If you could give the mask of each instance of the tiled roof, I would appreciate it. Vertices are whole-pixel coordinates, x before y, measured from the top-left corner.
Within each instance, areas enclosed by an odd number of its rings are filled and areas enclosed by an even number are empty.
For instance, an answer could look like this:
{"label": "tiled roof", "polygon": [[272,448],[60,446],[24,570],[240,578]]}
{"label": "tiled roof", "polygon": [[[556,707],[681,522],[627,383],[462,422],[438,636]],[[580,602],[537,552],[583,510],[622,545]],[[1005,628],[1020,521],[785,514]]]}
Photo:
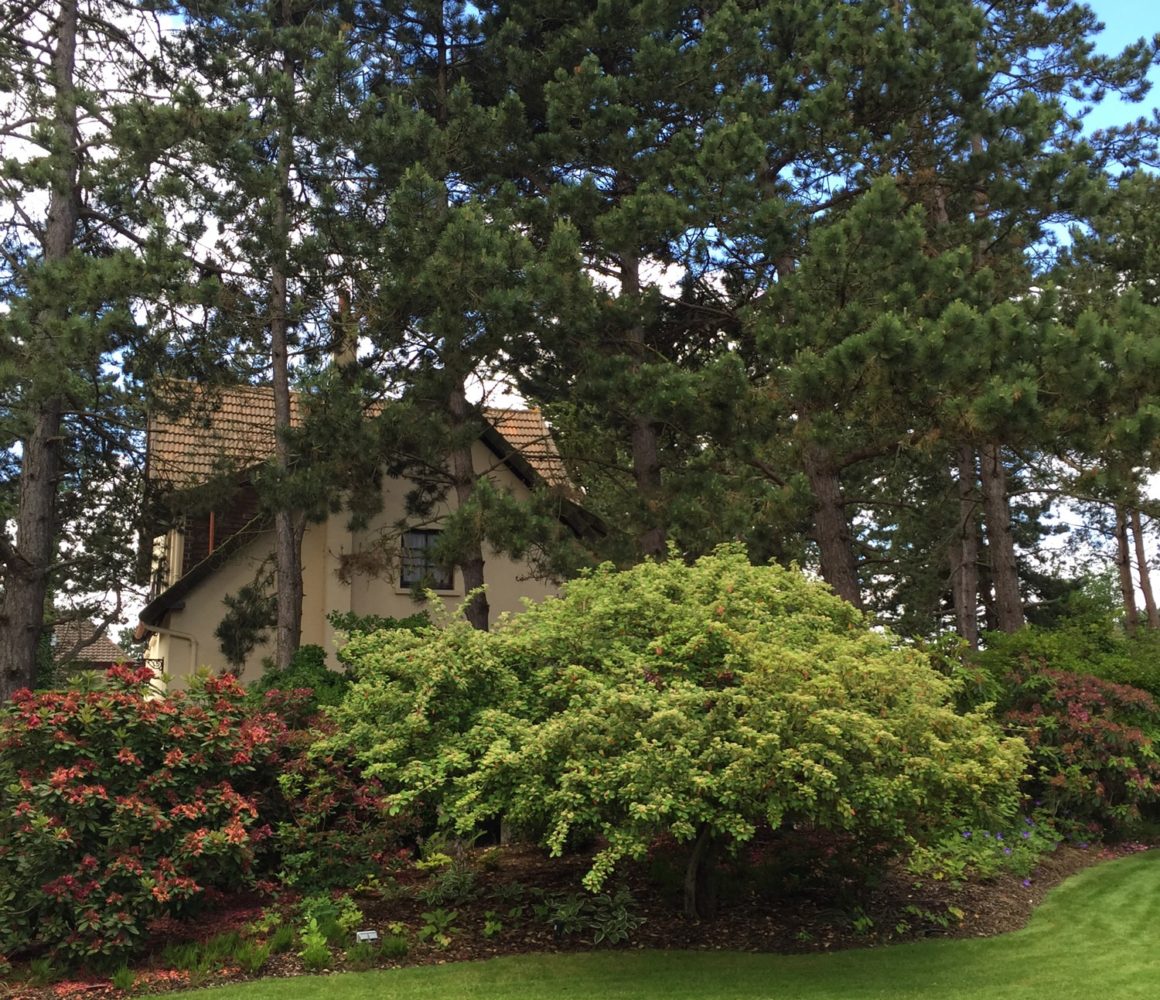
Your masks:
{"label": "tiled roof", "polygon": [[528,463],[547,485],[567,489],[572,489],[567,472],[548,427],[537,407],[529,410],[484,408],[484,416],[494,428]]}
{"label": "tiled roof", "polygon": [[111,663],[127,662],[131,659],[123,649],[103,635],[94,638],[97,628],[90,622],[69,621],[57,623],[53,628],[53,638],[54,650],[62,654],[77,649],[69,658],[76,662]]}
{"label": "tiled roof", "polygon": [[[218,475],[250,468],[266,460],[273,453],[274,401],[270,387],[232,387],[224,389],[197,386],[191,383],[173,383],[170,396],[178,410],[176,417],[161,411],[151,413],[148,424],[147,466],[149,479],[178,490],[204,484]],[[298,416],[297,396],[291,396],[292,423]]]}
{"label": "tiled roof", "polygon": [[[171,398],[190,405],[177,408],[176,417],[159,411],[150,416],[148,428],[147,464],[149,479],[175,489],[188,488],[206,483],[216,475],[243,470],[265,461],[274,451],[274,395],[269,387],[203,387],[188,383],[175,383]],[[539,409],[486,409],[485,418],[520,457],[550,486],[569,488],[566,470]],[[291,395],[292,423],[299,421],[298,396]]]}

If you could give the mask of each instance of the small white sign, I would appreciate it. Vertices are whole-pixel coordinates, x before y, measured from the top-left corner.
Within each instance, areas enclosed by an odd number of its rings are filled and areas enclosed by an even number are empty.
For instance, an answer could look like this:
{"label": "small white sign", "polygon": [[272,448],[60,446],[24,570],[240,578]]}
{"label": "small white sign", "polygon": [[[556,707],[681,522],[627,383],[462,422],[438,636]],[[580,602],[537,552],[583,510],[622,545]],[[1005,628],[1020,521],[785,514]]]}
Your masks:
{"label": "small white sign", "polygon": [[360,930],[356,932],[356,940],[359,942],[368,942],[377,941],[379,937],[377,930],[370,929],[372,930]]}

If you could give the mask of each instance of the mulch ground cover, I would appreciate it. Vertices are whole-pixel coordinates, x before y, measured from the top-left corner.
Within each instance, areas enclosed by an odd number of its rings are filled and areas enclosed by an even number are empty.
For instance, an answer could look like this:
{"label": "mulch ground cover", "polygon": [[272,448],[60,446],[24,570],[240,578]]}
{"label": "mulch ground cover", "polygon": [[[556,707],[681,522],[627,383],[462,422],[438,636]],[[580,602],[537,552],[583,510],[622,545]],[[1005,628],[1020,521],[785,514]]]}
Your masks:
{"label": "mulch ground cover", "polygon": [[[686,920],[681,909],[682,877],[679,855],[658,852],[651,861],[628,867],[618,883],[632,893],[631,911],[644,921],[619,948],[700,949],[788,953],[830,951],[933,937],[985,937],[1021,928],[1049,890],[1071,875],[1099,861],[1146,849],[1140,844],[1107,847],[1059,845],[1028,878],[1014,875],[956,885],[914,877],[898,864],[887,865],[873,886],[843,878],[839,865],[828,864],[804,879],[799,866],[788,870],[759,862],[763,845],[754,845],[748,856],[720,862],[716,914],[711,920]],[[462,896],[437,902],[421,898],[442,873],[406,867],[383,879],[386,892],[367,891],[354,896],[365,917],[361,925],[384,936],[401,931],[409,943],[404,958],[374,963],[381,968],[475,960],[520,953],[596,950],[592,932],[563,934],[535,903],[581,896],[580,880],[589,865],[584,854],[551,860],[534,847],[515,846],[466,851],[459,864],[474,873],[472,888]],[[275,904],[291,910],[294,898],[286,894],[276,902],[249,894],[217,897],[196,919],[155,924],[146,956],[137,963],[132,994],[151,994],[255,978],[226,963],[208,972],[193,973],[165,967],[158,962],[164,947],[178,941],[203,941],[246,926]],[[120,998],[131,994],[115,988],[107,975],[75,973],[67,980],[38,986],[14,978],[0,984],[0,997],[52,1000]],[[261,977],[286,977],[308,972],[294,951],[272,956],[261,971]],[[443,942],[419,938],[427,913],[455,914]],[[337,948],[329,972],[349,971],[354,967]]]}

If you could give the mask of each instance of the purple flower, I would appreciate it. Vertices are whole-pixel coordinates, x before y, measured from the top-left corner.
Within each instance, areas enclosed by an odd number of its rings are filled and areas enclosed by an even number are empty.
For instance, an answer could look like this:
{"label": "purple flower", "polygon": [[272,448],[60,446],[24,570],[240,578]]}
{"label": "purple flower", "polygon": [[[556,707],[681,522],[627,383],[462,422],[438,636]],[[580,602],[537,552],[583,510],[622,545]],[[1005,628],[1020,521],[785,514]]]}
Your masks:
{"label": "purple flower", "polygon": [[1022,839],[1029,839],[1031,835],[1029,831],[1022,831],[1021,835]]}
{"label": "purple flower", "polygon": [[1003,850],[1004,855],[1010,856],[1012,853],[1012,848],[1006,846]]}
{"label": "purple flower", "polygon": [[1004,840],[1003,839],[1003,835],[1000,831],[995,834],[995,838],[1000,841]]}
{"label": "purple flower", "polygon": [[1024,879],[1022,883],[1023,887],[1028,888],[1031,886],[1031,880],[1029,879]]}
{"label": "purple flower", "polygon": [[965,839],[970,839],[973,833],[969,830],[967,830],[962,832],[962,837]]}

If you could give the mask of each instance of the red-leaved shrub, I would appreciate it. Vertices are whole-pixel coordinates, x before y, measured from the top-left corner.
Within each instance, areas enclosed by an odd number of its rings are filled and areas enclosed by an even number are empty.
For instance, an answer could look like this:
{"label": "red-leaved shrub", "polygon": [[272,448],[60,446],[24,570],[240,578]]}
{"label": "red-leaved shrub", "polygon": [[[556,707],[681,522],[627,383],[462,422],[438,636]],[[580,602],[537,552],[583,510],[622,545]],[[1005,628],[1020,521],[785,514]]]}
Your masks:
{"label": "red-leaved shrub", "polygon": [[151,687],[152,671],[117,666],[108,672],[103,686],[82,690],[16,693],[0,722],[0,952],[48,951],[63,961],[108,961],[132,951],[154,917],[185,912],[208,887],[235,887],[250,875],[257,851],[272,834],[264,810],[282,811],[276,779],[286,727],[274,713],[256,713],[245,704],[243,689],[233,677],[209,677],[189,691],[162,696]]}
{"label": "red-leaved shrub", "polygon": [[1160,733],[1160,709],[1150,694],[1136,688],[1069,671],[1046,669],[1020,672],[1011,678],[1009,707],[1003,718],[1009,728],[1024,738],[1032,752],[1030,794],[1056,816],[1057,824],[1074,832],[1121,837],[1132,835],[1144,815],[1160,801],[1160,758],[1154,740]]}

